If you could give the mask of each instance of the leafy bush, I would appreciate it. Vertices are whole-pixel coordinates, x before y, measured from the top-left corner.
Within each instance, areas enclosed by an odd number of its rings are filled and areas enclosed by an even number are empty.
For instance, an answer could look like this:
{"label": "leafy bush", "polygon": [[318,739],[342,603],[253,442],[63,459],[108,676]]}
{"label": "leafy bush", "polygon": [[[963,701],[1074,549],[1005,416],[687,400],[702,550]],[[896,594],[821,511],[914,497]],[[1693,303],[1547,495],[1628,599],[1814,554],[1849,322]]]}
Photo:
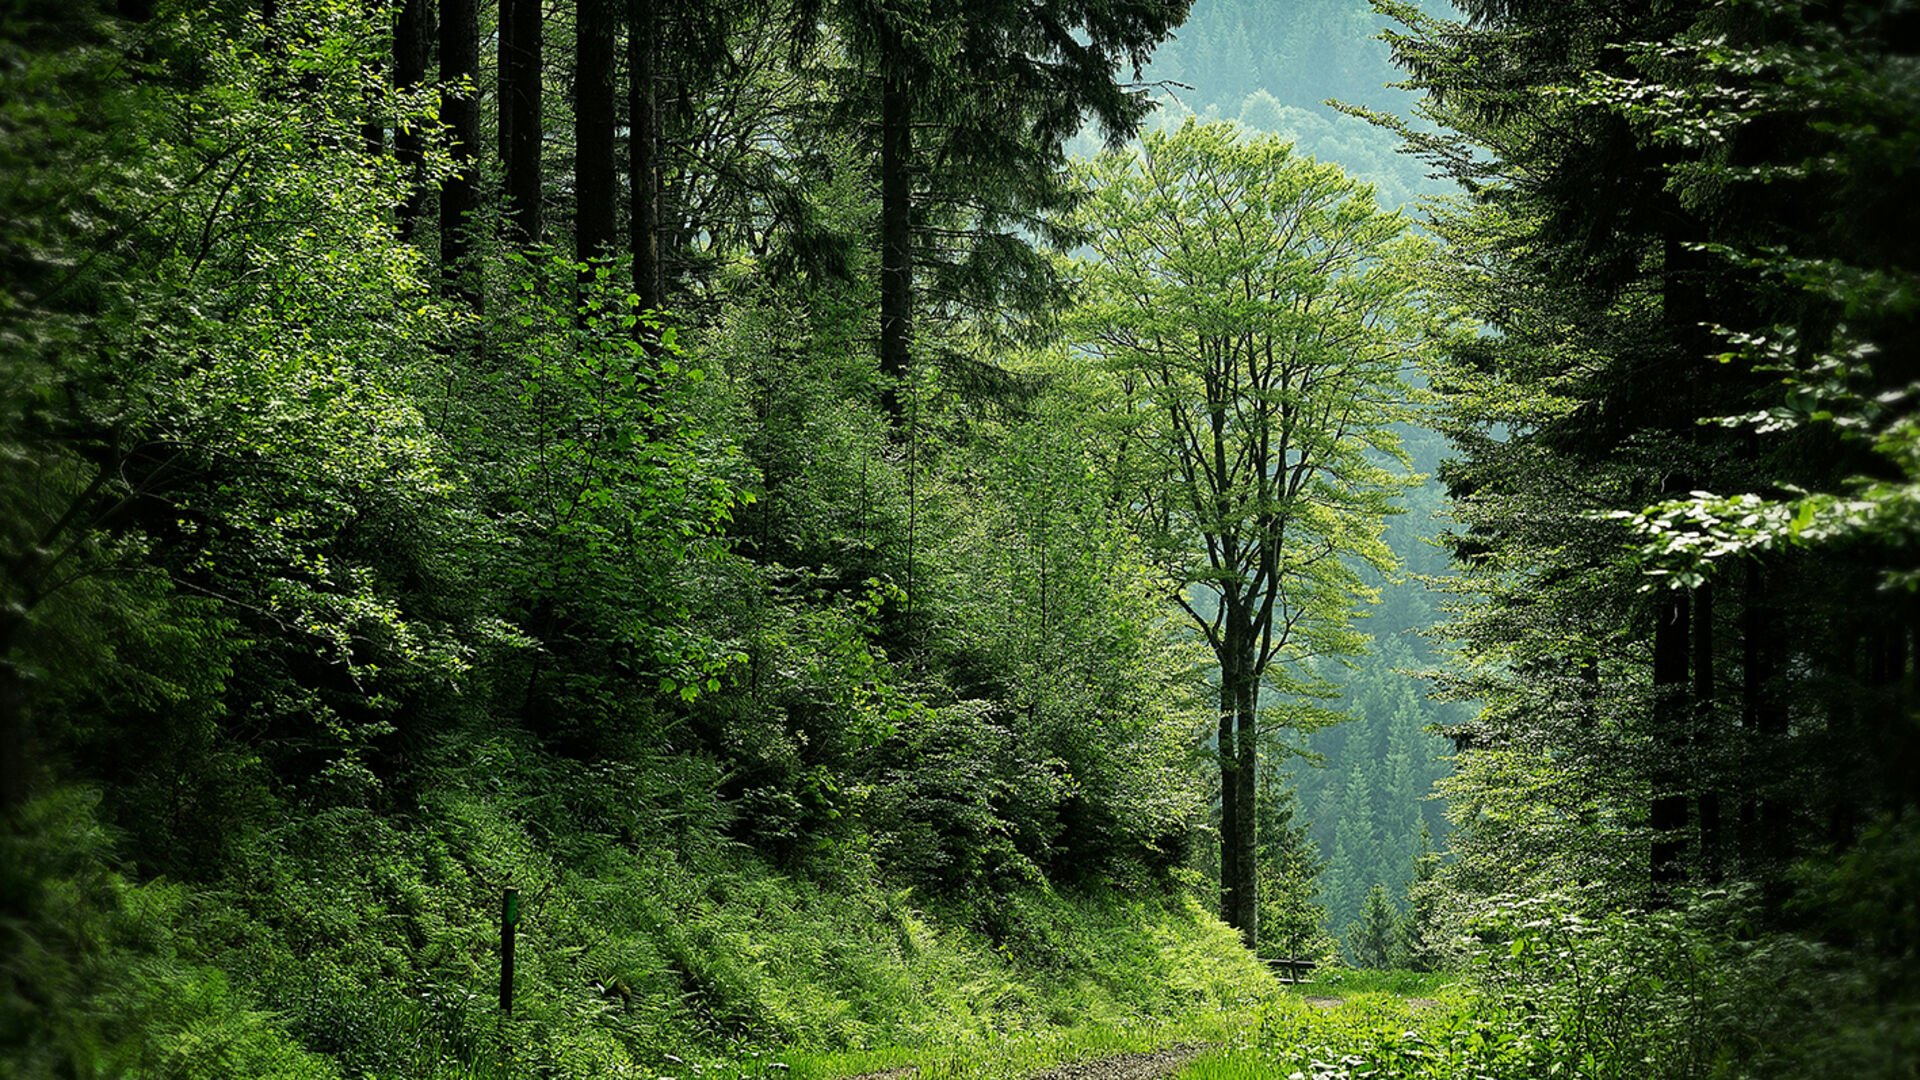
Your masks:
{"label": "leafy bush", "polygon": [[136,1075],[187,1078],[244,1076],[320,1080],[340,1075],[332,1063],[301,1045],[274,1016],[257,1009],[224,972],[205,961],[206,942],[195,936],[193,895],[181,885],[131,882],[112,862],[112,836],[96,821],[97,794],[82,788],[71,788],[26,805],[0,840],[0,1061],[9,1077]]}

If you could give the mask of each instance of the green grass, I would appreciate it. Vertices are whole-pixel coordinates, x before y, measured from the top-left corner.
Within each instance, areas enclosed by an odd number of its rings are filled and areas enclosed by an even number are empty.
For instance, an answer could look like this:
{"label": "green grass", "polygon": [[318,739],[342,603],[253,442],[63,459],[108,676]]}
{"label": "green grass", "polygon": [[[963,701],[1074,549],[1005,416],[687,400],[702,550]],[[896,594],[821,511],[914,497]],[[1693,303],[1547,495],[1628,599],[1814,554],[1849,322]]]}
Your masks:
{"label": "green grass", "polygon": [[[1468,1006],[1465,993],[1450,977],[1408,972],[1363,972],[1336,969],[1317,981],[1293,988],[1261,1004],[1240,1027],[1199,1056],[1179,1074],[1181,1080],[1249,1080],[1298,1075],[1323,1080],[1377,1076],[1440,1076],[1446,1073],[1417,1071],[1438,1062],[1431,1049],[1458,1025]],[[1340,999],[1332,1006],[1309,1002],[1308,997]]]}
{"label": "green grass", "polygon": [[1247,1013],[1233,1009],[1211,1008],[1198,1010],[1186,1016],[1147,1023],[1095,1023],[1006,1034],[996,1034],[912,1050],[898,1049],[873,1053],[801,1054],[782,1059],[790,1064],[793,1080],[830,1080],[903,1066],[917,1067],[921,1080],[1017,1080],[1067,1063],[1159,1049],[1171,1045],[1201,1045],[1219,1042],[1237,1035]]}
{"label": "green grass", "polygon": [[1435,998],[1460,984],[1459,977],[1451,974],[1397,970],[1390,971],[1334,968],[1318,972],[1316,978],[1299,986],[1308,993],[1345,998],[1368,993],[1380,993],[1419,998]]}

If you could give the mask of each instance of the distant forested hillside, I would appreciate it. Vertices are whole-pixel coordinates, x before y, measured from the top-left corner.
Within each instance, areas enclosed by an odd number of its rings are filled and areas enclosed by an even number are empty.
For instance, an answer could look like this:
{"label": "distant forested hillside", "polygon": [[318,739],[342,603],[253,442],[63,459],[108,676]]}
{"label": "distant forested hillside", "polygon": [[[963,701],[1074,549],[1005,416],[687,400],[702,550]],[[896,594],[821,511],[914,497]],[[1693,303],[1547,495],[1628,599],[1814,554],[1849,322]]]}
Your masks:
{"label": "distant forested hillside", "polygon": [[[1155,125],[1177,124],[1184,114],[1230,120],[1292,139],[1301,149],[1375,185],[1386,206],[1408,205],[1420,196],[1451,190],[1450,182],[1432,179],[1425,163],[1399,152],[1399,138],[1327,106],[1329,99],[1408,115],[1416,97],[1390,86],[1403,80],[1379,34],[1392,22],[1374,12],[1364,0],[1304,0],[1298,3],[1271,3],[1260,0],[1197,0],[1186,23],[1156,53],[1144,77],[1167,82]],[[1441,13],[1452,10],[1443,0],[1429,0],[1425,6]]]}

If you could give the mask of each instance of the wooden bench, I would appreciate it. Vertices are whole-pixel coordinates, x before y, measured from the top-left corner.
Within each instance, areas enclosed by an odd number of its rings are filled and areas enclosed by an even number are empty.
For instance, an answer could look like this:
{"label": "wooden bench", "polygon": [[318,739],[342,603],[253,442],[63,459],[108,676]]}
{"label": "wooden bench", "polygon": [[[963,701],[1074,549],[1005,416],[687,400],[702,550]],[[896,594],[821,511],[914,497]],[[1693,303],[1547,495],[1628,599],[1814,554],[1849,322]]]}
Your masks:
{"label": "wooden bench", "polygon": [[1317,961],[1298,958],[1267,958],[1266,963],[1272,968],[1278,981],[1287,984],[1297,984],[1309,981],[1312,972],[1317,966]]}

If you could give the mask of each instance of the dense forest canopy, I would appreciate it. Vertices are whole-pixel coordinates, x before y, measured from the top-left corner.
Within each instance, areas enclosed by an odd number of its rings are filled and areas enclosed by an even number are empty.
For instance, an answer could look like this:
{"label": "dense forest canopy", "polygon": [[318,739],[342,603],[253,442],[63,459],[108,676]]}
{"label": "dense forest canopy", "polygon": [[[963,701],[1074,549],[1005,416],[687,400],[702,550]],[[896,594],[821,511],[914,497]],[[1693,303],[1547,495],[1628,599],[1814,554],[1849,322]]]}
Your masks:
{"label": "dense forest canopy", "polygon": [[[842,1076],[913,1064],[955,1075],[1009,1075],[1125,1049],[1192,1076],[1908,1076],[1920,1054],[1920,766],[1914,206],[1920,17],[1898,3],[1731,0],[1644,3],[1175,0],[560,0],[6,0],[0,34],[0,1076]],[[1321,1010],[1279,979],[1422,990]]]}

